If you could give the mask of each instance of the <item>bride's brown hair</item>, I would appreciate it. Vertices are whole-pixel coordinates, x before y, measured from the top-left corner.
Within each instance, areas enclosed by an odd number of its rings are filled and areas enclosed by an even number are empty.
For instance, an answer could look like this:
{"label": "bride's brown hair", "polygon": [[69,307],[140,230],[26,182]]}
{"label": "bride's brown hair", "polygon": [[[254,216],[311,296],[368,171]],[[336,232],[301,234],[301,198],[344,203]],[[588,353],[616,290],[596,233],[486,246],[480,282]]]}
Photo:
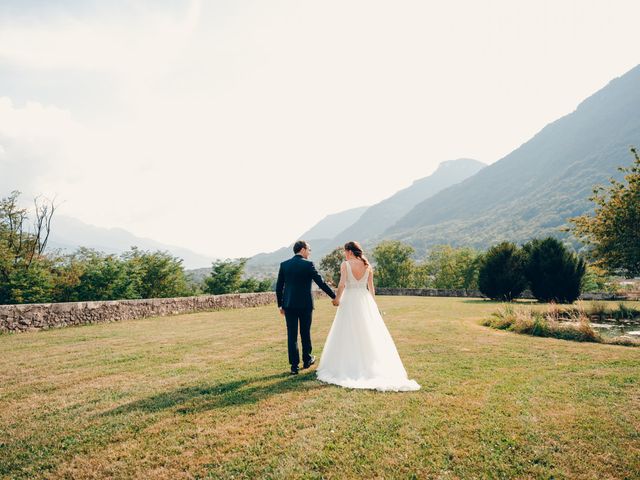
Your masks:
{"label": "bride's brown hair", "polygon": [[344,249],[347,250],[351,251],[356,257],[361,259],[364,263],[366,266],[370,266],[367,258],[363,255],[363,251],[362,248],[358,242],[354,241],[349,241],[351,242],[347,242],[344,246]]}

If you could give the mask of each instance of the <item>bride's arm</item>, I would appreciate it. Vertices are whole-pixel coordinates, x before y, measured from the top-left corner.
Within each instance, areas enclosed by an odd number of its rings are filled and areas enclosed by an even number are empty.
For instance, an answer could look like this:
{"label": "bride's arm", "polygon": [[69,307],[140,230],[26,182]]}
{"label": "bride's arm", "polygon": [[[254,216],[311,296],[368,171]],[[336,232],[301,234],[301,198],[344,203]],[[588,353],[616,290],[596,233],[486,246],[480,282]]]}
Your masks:
{"label": "bride's arm", "polygon": [[346,265],[344,261],[341,263],[340,270],[340,279],[336,295],[336,299],[339,301],[341,298],[343,292],[346,285]]}
{"label": "bride's arm", "polygon": [[370,290],[371,295],[375,297],[375,290],[373,280],[373,270],[369,265],[369,270],[368,283],[367,281],[369,292]]}

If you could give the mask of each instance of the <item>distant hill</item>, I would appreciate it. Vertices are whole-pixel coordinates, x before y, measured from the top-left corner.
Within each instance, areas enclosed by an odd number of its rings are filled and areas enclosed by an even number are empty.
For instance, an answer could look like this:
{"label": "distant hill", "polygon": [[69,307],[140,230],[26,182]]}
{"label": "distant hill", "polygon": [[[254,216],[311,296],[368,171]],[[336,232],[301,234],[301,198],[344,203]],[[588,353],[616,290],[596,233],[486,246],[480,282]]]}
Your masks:
{"label": "distant hill", "polygon": [[88,224],[74,218],[62,215],[55,215],[53,219],[50,239],[47,248],[58,249],[67,252],[75,251],[79,246],[92,248],[110,254],[118,254],[130,249],[133,245],[145,250],[158,250],[167,251],[172,255],[183,259],[183,265],[187,270],[202,267],[210,267],[214,258],[206,255],[199,254],[182,247],[164,244],[151,239],[138,237],[121,228],[103,228]]}
{"label": "distant hill", "polygon": [[338,233],[342,231],[350,225],[357,221],[369,207],[365,206],[354,208],[337,213],[328,215],[310,229],[298,237],[301,239],[331,239]]}
{"label": "distant hill", "polygon": [[628,148],[633,145],[640,146],[640,64],[582,102],[575,111],[546,126],[530,140],[511,153],[462,182],[446,189],[418,204],[383,233],[383,237],[404,240],[421,250],[438,243],[473,246],[483,248],[502,240],[521,242],[536,236],[554,235],[577,244],[569,235],[560,231],[570,217],[593,210],[594,204],[588,200],[594,184],[607,184],[610,175],[619,179],[623,176],[615,167],[631,164],[632,159]]}
{"label": "distant hill", "polygon": [[350,209],[325,216],[322,220],[293,240],[290,245],[269,253],[261,253],[254,256],[247,262],[246,269],[247,274],[251,274],[259,277],[268,276],[273,273],[273,267],[294,254],[292,248],[294,242],[299,239],[303,239],[307,241],[312,245],[312,249],[315,258],[319,258],[315,251],[322,251],[326,243],[333,237],[348,226],[356,221],[368,207],[364,206]]}
{"label": "distant hill", "polygon": [[[474,159],[458,159],[441,162],[435,172],[428,176],[415,181],[408,187],[370,207],[359,207],[328,216],[298,238],[308,240],[312,245],[313,259],[318,261],[337,246],[351,240],[359,240],[365,245],[367,240],[379,234],[418,203],[441,190],[474,174],[486,165]],[[292,255],[293,240],[290,245],[269,253],[258,254],[248,261],[246,271],[257,276],[268,276],[279,262]]]}
{"label": "distant hill", "polygon": [[480,171],[486,165],[478,160],[462,158],[455,160],[443,161],[431,175],[414,181],[412,185],[399,191],[393,195],[368,208],[357,221],[334,237],[323,253],[328,253],[333,248],[351,240],[356,240],[360,242],[370,242],[381,234],[389,227],[396,223],[398,219],[402,217],[418,204],[446,188],[456,184]]}

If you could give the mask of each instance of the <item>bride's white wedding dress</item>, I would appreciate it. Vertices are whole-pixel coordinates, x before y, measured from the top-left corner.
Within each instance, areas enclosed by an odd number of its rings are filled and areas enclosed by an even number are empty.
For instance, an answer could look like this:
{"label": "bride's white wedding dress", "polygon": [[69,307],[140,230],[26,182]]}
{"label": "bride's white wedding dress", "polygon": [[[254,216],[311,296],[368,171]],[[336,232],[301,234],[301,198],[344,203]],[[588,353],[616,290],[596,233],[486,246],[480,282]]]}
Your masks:
{"label": "bride's white wedding dress", "polygon": [[350,263],[346,261],[346,278],[345,287],[323,350],[316,373],[319,380],[349,388],[377,389],[383,391],[400,391],[419,390],[420,386],[416,381],[408,379],[407,374],[392,338],[381,316],[374,298],[367,287],[369,273],[368,269],[360,280],[356,279],[351,270]]}

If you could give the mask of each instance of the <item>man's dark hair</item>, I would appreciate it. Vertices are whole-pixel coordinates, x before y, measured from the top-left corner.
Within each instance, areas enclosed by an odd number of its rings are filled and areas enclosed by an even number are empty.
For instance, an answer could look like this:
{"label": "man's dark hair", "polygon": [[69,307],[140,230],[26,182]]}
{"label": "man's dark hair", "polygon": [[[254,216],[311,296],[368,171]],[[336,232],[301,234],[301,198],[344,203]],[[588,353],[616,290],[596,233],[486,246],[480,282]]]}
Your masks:
{"label": "man's dark hair", "polygon": [[299,240],[294,243],[293,250],[295,254],[299,253],[303,248],[308,248],[308,246],[309,246],[307,242],[303,240]]}

